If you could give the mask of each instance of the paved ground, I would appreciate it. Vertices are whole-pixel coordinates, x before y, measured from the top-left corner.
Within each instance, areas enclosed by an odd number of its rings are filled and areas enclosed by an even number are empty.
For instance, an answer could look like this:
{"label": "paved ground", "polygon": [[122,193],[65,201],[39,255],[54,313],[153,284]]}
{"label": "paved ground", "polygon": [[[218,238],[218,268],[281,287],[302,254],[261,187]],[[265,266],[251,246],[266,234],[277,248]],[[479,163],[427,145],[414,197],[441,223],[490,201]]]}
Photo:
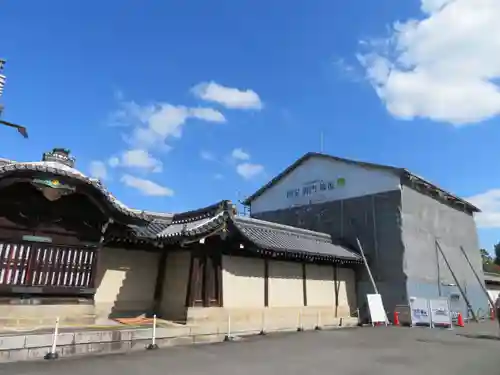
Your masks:
{"label": "paved ground", "polygon": [[20,363],[0,366],[0,374],[11,375],[45,374],[49,375],[86,375],[91,374],[122,375],[155,375],[159,374],[180,375],[216,374],[227,375],[237,374],[248,375],[287,374],[313,375],[317,374],[354,375],[368,374],[373,375],[413,374],[426,375],[464,375],[479,374],[496,375],[500,373],[500,341],[497,337],[498,329],[492,322],[472,324],[466,328],[450,331],[419,328],[379,327],[285,334],[251,338],[238,342],[186,347],[177,347],[151,352],[62,360],[55,362]]}

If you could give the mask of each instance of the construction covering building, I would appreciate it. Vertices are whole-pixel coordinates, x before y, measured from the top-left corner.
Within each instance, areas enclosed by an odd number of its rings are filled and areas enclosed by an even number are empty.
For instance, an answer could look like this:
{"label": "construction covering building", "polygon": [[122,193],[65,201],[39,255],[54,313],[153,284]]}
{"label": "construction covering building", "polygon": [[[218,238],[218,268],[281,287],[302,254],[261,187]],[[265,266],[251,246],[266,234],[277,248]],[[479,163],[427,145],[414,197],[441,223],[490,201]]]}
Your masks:
{"label": "construction covering building", "polygon": [[[423,298],[450,297],[452,311],[461,312],[467,316],[480,315],[488,311],[488,301],[484,290],[484,277],[478,243],[477,231],[473,216],[479,209],[466,201],[442,189],[405,169],[370,163],[366,163],[315,153],[307,153],[243,202],[249,209],[252,217],[330,234],[334,240],[356,249],[358,238],[366,255],[377,286],[387,311],[392,312],[397,305],[408,305],[412,297]],[[359,272],[357,286],[358,306],[365,306],[366,294],[375,292],[366,272]]]}

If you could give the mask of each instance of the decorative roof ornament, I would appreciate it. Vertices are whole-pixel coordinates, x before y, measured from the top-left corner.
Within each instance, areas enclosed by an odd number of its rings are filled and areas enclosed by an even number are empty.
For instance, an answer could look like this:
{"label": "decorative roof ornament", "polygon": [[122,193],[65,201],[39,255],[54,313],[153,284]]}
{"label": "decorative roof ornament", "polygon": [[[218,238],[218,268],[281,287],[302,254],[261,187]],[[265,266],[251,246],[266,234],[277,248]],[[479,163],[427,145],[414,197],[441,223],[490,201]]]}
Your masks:
{"label": "decorative roof ornament", "polygon": [[55,148],[49,152],[45,152],[42,157],[42,161],[47,162],[54,162],[62,164],[74,169],[76,162],[76,158],[70,156],[70,150],[63,148]]}

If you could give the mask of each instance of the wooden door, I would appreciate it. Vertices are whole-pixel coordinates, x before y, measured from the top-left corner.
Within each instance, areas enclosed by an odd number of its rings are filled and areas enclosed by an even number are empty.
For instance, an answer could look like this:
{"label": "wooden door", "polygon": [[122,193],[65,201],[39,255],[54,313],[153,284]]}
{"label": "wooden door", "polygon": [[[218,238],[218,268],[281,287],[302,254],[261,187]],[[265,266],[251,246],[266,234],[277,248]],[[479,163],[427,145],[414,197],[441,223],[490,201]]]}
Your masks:
{"label": "wooden door", "polygon": [[220,254],[211,254],[196,252],[192,252],[191,265],[188,291],[187,306],[195,306],[202,307],[221,306],[221,290],[220,286],[221,280],[221,267]]}

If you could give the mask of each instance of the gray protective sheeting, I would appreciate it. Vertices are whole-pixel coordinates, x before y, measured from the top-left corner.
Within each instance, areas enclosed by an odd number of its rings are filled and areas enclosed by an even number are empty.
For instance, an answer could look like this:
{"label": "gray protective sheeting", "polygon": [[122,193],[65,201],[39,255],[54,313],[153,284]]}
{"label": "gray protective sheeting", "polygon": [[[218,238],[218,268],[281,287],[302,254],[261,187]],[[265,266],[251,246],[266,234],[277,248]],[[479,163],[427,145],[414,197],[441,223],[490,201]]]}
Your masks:
{"label": "gray protective sheeting", "polygon": [[464,256],[459,246],[463,246],[477,274],[482,276],[482,262],[479,250],[476,226],[472,216],[437,202],[431,198],[405,186],[402,191],[403,202],[402,209],[402,215],[403,241],[405,246],[404,271],[407,276],[407,287],[409,296],[434,298],[440,295],[444,297],[459,296],[458,300],[454,299],[452,308],[460,311],[467,316],[467,308],[463,297],[442,255],[435,246],[437,240],[459,283],[476,313],[480,315],[488,312],[488,301]]}

